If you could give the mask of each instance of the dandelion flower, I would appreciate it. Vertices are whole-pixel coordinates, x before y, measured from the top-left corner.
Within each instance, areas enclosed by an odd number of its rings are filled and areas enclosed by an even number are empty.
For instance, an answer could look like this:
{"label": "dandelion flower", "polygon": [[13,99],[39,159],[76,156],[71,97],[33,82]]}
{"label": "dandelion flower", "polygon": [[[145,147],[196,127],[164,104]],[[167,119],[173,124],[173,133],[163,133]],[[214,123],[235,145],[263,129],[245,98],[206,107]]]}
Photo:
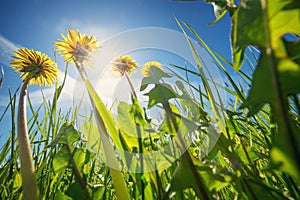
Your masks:
{"label": "dandelion flower", "polygon": [[26,110],[26,106],[27,88],[28,84],[38,84],[39,86],[46,85],[50,85],[57,80],[58,70],[56,64],[45,54],[40,53],[42,52],[26,49],[28,48],[21,48],[13,53],[15,53],[15,55],[11,57],[15,59],[11,63],[11,68],[16,69],[16,72],[21,72],[21,77],[24,81],[20,91],[17,121],[18,143],[20,154],[20,166],[22,178],[24,197],[24,199],[29,199],[36,200],[40,199],[39,190],[35,176],[35,170],[30,141],[28,134],[27,121]]}
{"label": "dandelion flower", "polygon": [[138,66],[136,62],[131,56],[127,55],[123,56],[121,55],[112,62],[111,68],[110,68],[114,75],[123,77],[125,74],[129,74],[133,72],[137,69]]}
{"label": "dandelion flower", "polygon": [[58,40],[58,42],[54,42],[54,43],[57,48],[57,49],[61,56],[65,57],[65,62],[71,62],[75,61],[72,59],[75,59],[77,62],[82,63],[86,60],[87,60],[92,51],[99,47],[99,43],[98,42],[94,36],[89,36],[85,34],[81,34],[77,29],[77,31],[70,29],[68,29],[68,35],[66,36],[63,34],[61,34],[63,38],[63,40]]}
{"label": "dandelion flower", "polygon": [[151,61],[151,62],[146,63],[143,67],[141,71],[142,75],[145,77],[146,77],[150,76],[150,68],[152,67],[156,67],[162,70],[163,68],[161,64],[159,62],[155,61]]}
{"label": "dandelion flower", "polygon": [[11,62],[11,68],[17,69],[16,70],[16,72],[20,72],[21,74],[21,78],[24,80],[29,80],[30,85],[31,84],[38,84],[39,86],[46,85],[50,85],[57,80],[58,70],[55,62],[54,62],[45,54],[43,54],[39,51],[30,50],[26,48],[22,48],[14,52],[16,54],[15,55],[11,57],[16,59],[12,61]]}

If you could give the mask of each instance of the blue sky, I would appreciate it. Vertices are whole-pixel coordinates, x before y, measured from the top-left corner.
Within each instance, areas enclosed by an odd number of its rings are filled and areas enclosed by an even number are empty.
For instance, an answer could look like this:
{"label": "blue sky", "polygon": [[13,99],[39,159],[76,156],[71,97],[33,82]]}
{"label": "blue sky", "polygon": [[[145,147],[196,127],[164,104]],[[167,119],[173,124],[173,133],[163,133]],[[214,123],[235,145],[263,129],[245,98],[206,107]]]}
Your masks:
{"label": "blue sky", "polygon": [[[228,15],[212,27],[207,24],[214,20],[213,7],[201,1],[187,2],[174,2],[167,0],[89,0],[85,1],[81,0],[30,0],[26,1],[16,0],[13,1],[2,1],[0,11],[0,65],[4,67],[5,76],[2,88],[0,91],[0,114],[2,114],[7,96],[7,88],[10,87],[13,92],[20,83],[19,75],[15,73],[9,67],[9,56],[15,48],[24,47],[41,51],[53,58],[53,43],[60,37],[60,33],[66,34],[68,28],[78,28],[79,30],[88,34],[95,35],[100,42],[105,41],[117,34],[137,28],[152,27],[168,28],[180,32],[180,29],[175,21],[174,17],[186,21],[189,25],[193,27],[202,38],[210,47],[225,57],[231,60],[230,49],[230,23]],[[0,146],[8,136],[7,130],[1,128],[0,135]],[[61,60],[58,59],[59,68],[63,71],[64,65],[61,66]],[[7,126],[6,120],[3,120],[0,127]],[[32,87],[31,91],[37,90],[37,87]],[[46,88],[45,93],[52,92]]]}

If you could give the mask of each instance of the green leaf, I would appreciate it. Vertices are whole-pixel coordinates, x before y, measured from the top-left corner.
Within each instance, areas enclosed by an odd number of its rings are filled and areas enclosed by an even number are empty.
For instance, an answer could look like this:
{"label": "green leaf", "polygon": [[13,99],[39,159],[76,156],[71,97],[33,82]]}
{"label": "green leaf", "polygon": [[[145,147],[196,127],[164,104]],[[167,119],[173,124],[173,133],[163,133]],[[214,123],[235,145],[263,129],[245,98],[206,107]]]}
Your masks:
{"label": "green leaf", "polygon": [[212,5],[214,9],[214,12],[215,16],[217,19],[217,21],[221,19],[226,13],[229,9],[231,15],[233,14],[235,7],[236,6],[232,4],[235,3],[231,0],[206,0],[204,1]]}
{"label": "green leaf", "polygon": [[54,200],[73,200],[71,199],[73,198],[69,197],[63,193],[59,190],[55,190],[55,193]]}
{"label": "green leaf", "polygon": [[[181,191],[187,188],[193,188],[197,194],[200,199],[201,195],[199,191],[194,177],[187,160],[185,157],[182,157],[180,161],[179,165],[176,169],[173,175],[170,183],[171,185],[171,189],[174,191]],[[225,181],[225,178],[219,175],[213,173],[212,169],[208,166],[203,165],[200,160],[192,159],[194,164],[196,167],[197,171],[203,182],[203,185],[207,191],[211,191],[215,189],[229,185],[230,184]]]}
{"label": "green leaf", "polygon": [[[260,0],[262,1],[254,0],[242,0],[236,12],[232,17],[232,30],[231,34],[234,65],[233,67],[235,70],[239,70],[242,64],[244,56],[244,51],[247,45],[256,45],[263,49],[268,48],[268,37],[270,37],[270,41],[273,47],[276,48],[280,46],[280,41],[278,41],[285,33],[300,33],[299,5],[299,1],[295,0]],[[266,5],[261,6],[265,1]],[[269,30],[271,30],[269,35]]]}
{"label": "green leaf", "polygon": [[[248,162],[250,161],[249,160],[252,162],[254,162],[259,159],[259,158],[251,148],[250,146],[245,146],[245,149],[243,149],[242,145],[240,145],[234,150],[234,154],[235,152],[239,157],[243,163],[248,164],[252,164]],[[249,157],[249,159],[248,161],[247,154]]]}
{"label": "green leaf", "polygon": [[187,118],[191,119],[195,121],[199,121],[202,120],[206,122],[210,121],[210,117],[206,111],[194,100],[192,98],[189,93],[184,86],[182,82],[178,81],[175,82],[177,83],[175,83],[177,87],[181,92],[183,94],[179,95],[178,94],[178,98],[180,102],[180,103],[185,110],[185,113],[187,113]]}
{"label": "green leaf", "polygon": [[[72,198],[74,200],[79,200],[86,199],[86,197],[85,193],[80,185],[80,183],[79,182],[75,182],[73,183],[72,183],[66,192],[66,194]],[[91,193],[91,190],[89,190],[89,193]],[[88,189],[90,189],[89,187]]]}
{"label": "green leaf", "polygon": [[148,77],[144,77],[141,84],[140,91],[141,91],[145,90],[148,86],[150,84],[158,84],[161,79],[164,78],[170,78],[171,76],[166,73],[162,70],[156,67],[152,67],[154,66],[150,67],[149,72],[150,75]]}
{"label": "green leaf", "polygon": [[156,84],[154,88],[150,91],[144,95],[149,96],[149,101],[148,108],[150,108],[159,103],[164,103],[168,102],[169,99],[176,98],[177,95],[176,94],[174,91],[168,84],[160,83],[161,84]]}
{"label": "green leaf", "polygon": [[[90,157],[90,156],[89,152],[83,149],[79,148],[75,148],[75,152],[73,156],[74,163],[78,169],[82,176],[84,173],[84,165],[89,163]],[[70,156],[72,156],[71,154]]]}
{"label": "green leaf", "polygon": [[118,124],[120,129],[124,132],[129,134],[130,135],[137,137],[137,133],[136,128],[137,125],[132,114],[132,106],[124,102],[120,102],[118,106]]}
{"label": "green leaf", "polygon": [[103,197],[105,193],[106,189],[104,185],[96,185],[98,186],[94,186],[90,189],[92,189],[92,195],[93,193],[92,197],[93,195],[93,200],[97,200],[105,198]]}
{"label": "green leaf", "polygon": [[69,166],[70,156],[68,150],[66,146],[65,146],[61,148],[55,155],[53,159],[53,169],[55,173],[56,173],[62,170],[67,168]]}
{"label": "green leaf", "polygon": [[[291,143],[286,136],[286,135],[282,129],[281,131],[281,126],[279,126],[279,133],[277,137],[271,150],[271,154],[272,164],[276,168],[286,172],[299,181],[300,181],[300,173],[297,161],[295,158],[295,153],[293,147]],[[297,133],[293,135],[296,141],[294,141],[294,143],[299,145],[296,146],[296,151],[300,152],[300,145],[299,128],[295,127],[295,125],[292,125],[293,133],[290,134]]]}
{"label": "green leaf", "polygon": [[56,145],[57,144],[65,144],[69,146],[72,146],[74,142],[80,140],[80,134],[74,127],[71,123],[67,122],[61,126],[59,131],[55,138],[54,139],[47,147],[52,147]]}
{"label": "green leaf", "polygon": [[300,39],[298,39],[298,41],[293,42],[289,42],[285,40],[283,40],[288,56],[291,60],[299,65],[300,65]]}
{"label": "green leaf", "polygon": [[183,138],[186,134],[191,132],[197,130],[198,126],[195,123],[195,122],[188,119],[180,115],[179,111],[175,105],[171,104],[169,104],[172,112],[175,119],[178,130],[175,130],[172,123],[172,120],[169,118],[167,113],[165,113],[165,116],[163,121],[159,128],[160,131],[168,134],[176,136],[178,134],[176,133],[181,133],[181,135]]}
{"label": "green leaf", "polygon": [[85,121],[83,122],[84,138],[87,139],[87,144],[86,148],[90,151],[94,153],[99,154],[100,153],[101,145],[101,140],[99,131],[97,125],[94,123],[89,121]]}
{"label": "green leaf", "polygon": [[258,1],[250,0],[245,0],[240,2],[240,6],[232,19],[233,24],[232,35],[232,44],[234,63],[234,69],[239,70],[242,64],[245,47],[250,44],[258,46],[261,51],[261,56],[257,67],[253,76],[253,83],[247,98],[242,107],[248,107],[250,116],[255,114],[267,103],[271,104],[273,114],[275,121],[278,126],[278,134],[274,139],[274,145],[272,146],[271,157],[273,162],[282,166],[281,169],[285,171],[294,177],[299,177],[300,161],[300,151],[299,147],[300,143],[299,128],[295,125],[294,121],[290,119],[288,95],[292,94],[296,95],[300,93],[300,76],[299,53],[299,46],[299,42],[291,43],[284,41],[283,36],[288,33],[295,34],[300,33],[300,1],[296,0],[262,0]]}
{"label": "green leaf", "polygon": [[234,64],[233,67],[235,70],[239,70],[242,64],[244,56],[244,51],[247,45],[254,44],[258,45],[262,47],[266,48],[266,40],[267,40],[264,28],[263,19],[263,12],[261,8],[260,1],[256,0],[242,0],[236,12],[232,17],[232,29],[231,33],[232,45],[232,51]]}
{"label": "green leaf", "polygon": [[[134,100],[133,104],[131,105],[124,102],[120,102],[118,106],[118,125],[121,132],[120,137],[123,143],[125,143],[125,149],[129,148],[129,152],[130,151],[134,150],[131,148],[135,147],[139,147],[138,140],[139,138],[143,138],[148,137],[148,133],[145,136],[145,131],[144,131],[146,128],[149,133],[152,129],[145,119],[144,120],[144,115],[145,115],[144,111],[140,105],[139,102]],[[154,134],[151,135],[154,136]]]}
{"label": "green leaf", "polygon": [[[270,63],[267,56],[263,52],[258,66],[253,76],[253,83],[251,89],[245,102],[242,108],[247,106],[250,110],[249,114],[250,116],[254,114],[259,110],[260,110],[265,103],[269,103],[275,108],[278,100],[275,95],[273,88],[273,84],[272,79],[266,77],[267,74],[271,74],[270,66],[269,68]],[[279,79],[281,90],[285,97],[289,94],[296,94],[300,92],[300,66],[296,63],[287,58],[285,59],[278,59],[274,61],[277,65]]]}
{"label": "green leaf", "polygon": [[73,159],[76,166],[73,167],[76,167],[78,169],[81,174],[83,174],[83,166],[89,162],[89,158],[90,154],[85,150],[78,148],[74,148],[74,149],[71,153],[70,150],[67,146],[63,146],[55,155],[53,159],[53,169],[55,173],[56,173],[71,166],[71,159]]}

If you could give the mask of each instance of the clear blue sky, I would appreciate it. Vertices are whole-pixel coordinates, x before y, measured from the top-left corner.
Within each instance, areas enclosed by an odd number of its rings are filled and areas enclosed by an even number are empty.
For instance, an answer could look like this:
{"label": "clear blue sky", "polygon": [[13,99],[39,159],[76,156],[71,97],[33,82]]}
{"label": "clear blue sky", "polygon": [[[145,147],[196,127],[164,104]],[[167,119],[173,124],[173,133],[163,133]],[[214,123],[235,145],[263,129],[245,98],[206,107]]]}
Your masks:
{"label": "clear blue sky", "polygon": [[[41,51],[48,54],[53,58],[53,42],[60,38],[60,33],[66,33],[67,27],[76,28],[87,31],[88,34],[97,34],[99,41],[103,41],[115,34],[135,28],[150,27],[160,27],[180,31],[180,30],[173,16],[185,21],[192,26],[210,47],[225,57],[230,59],[230,23],[228,15],[212,27],[207,24],[214,20],[213,7],[201,1],[187,2],[175,2],[167,0],[60,0],[14,0],[12,1],[2,1],[0,11],[0,41],[2,40],[0,51],[0,65],[4,67],[5,77],[2,89],[0,89],[0,102],[5,100],[7,96],[7,88],[10,87],[13,91],[20,82],[19,75],[10,70],[7,56],[12,50],[2,43],[4,40],[19,47],[25,47]],[[0,147],[9,134],[1,128],[7,126],[5,119],[0,125]],[[1,115],[5,107],[0,105],[0,113]],[[63,70],[64,66],[59,68]]]}

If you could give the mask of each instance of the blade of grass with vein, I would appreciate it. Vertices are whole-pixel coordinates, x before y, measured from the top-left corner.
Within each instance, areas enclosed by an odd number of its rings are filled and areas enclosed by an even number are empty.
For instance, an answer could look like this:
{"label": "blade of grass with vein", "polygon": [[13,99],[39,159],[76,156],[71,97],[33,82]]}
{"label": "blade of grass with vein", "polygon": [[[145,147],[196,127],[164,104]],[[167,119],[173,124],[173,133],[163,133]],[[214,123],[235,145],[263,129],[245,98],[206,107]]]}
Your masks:
{"label": "blade of grass with vein", "polygon": [[[77,68],[83,80],[88,91],[92,106],[94,110],[97,124],[100,134],[105,134],[101,136],[106,138],[101,139],[106,157],[107,162],[109,162],[110,166],[119,166],[114,149],[113,148],[108,139],[110,136],[117,147],[123,147],[119,137],[114,120],[111,114],[106,107],[96,92],[94,88],[90,82],[87,78],[85,71],[83,70],[83,66],[79,66],[78,62],[75,62]],[[120,170],[112,168],[110,168],[110,175],[111,173],[113,183],[117,193],[117,196],[126,200],[130,200],[130,196],[128,192],[124,178]]]}
{"label": "blade of grass with vein", "polygon": [[[180,21],[176,18],[175,19],[176,21],[186,38],[188,42],[190,47],[196,63],[199,71],[201,75],[201,78],[203,82],[204,87],[207,93],[208,98],[208,102],[209,101],[213,112],[216,118],[216,120],[218,123],[220,130],[224,130],[225,127],[224,126],[222,122],[222,115],[217,108],[217,104],[214,97],[211,89],[209,85],[203,69],[199,58],[195,48],[191,40],[187,34]],[[197,35],[197,34],[189,25],[184,22],[182,22],[192,33]],[[198,36],[200,39],[199,35]]]}
{"label": "blade of grass with vein", "polygon": [[[10,89],[8,89],[9,93],[10,103],[9,103],[11,110],[11,120],[12,124],[11,131],[11,147],[10,145],[11,151],[10,150],[11,155],[12,163],[11,162],[9,177],[13,178],[12,177],[13,175],[14,163],[14,159],[13,159],[15,155],[14,154],[15,151],[14,151],[16,139],[15,137],[16,135],[16,129],[14,121],[15,121],[15,115],[16,97],[16,92],[13,96],[11,93]],[[0,160],[1,164],[3,162],[1,158]],[[2,156],[6,156],[5,154]]]}

